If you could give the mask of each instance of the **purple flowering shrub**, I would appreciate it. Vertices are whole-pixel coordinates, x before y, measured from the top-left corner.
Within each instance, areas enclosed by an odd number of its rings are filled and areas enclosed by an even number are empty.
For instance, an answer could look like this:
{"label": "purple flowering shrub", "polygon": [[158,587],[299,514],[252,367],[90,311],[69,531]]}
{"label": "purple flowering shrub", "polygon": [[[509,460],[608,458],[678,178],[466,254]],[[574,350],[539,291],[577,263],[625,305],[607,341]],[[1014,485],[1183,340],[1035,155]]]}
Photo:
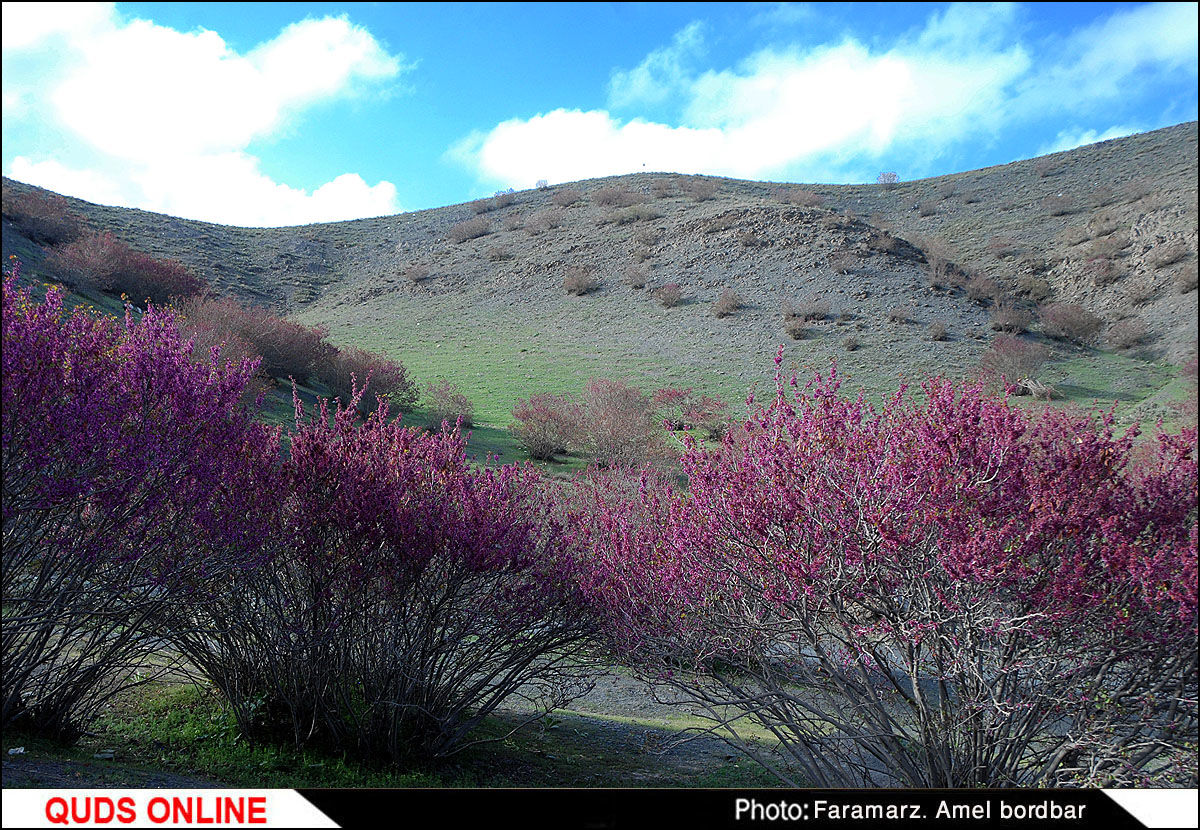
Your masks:
{"label": "purple flowering shrub", "polygon": [[595,478],[575,517],[592,549],[587,590],[616,652],[645,675],[680,691],[749,753],[740,725],[757,722],[779,739],[792,769],[776,769],[783,781],[811,786],[1022,786],[1168,784],[1195,786],[1197,727],[1197,501],[1195,431],[1155,438],[1152,447],[1134,456],[1136,430],[1116,436],[1110,420],[1051,413],[1036,418],[981,390],[932,379],[916,398],[901,390],[879,409],[839,395],[836,371],[807,385],[778,383],[777,397],[711,450],[690,439],[681,463],[690,488],[682,494],[647,472],[635,490]]}
{"label": "purple flowering shrub", "polygon": [[17,288],[15,264],[3,282],[3,723],[68,738],[114,693],[152,670],[162,643],[155,621],[163,606],[242,565],[262,542],[252,518],[259,495],[268,490],[278,442],[238,404],[253,364],[223,362],[215,349],[206,360],[194,363],[169,314],[152,308],[138,322],[62,312],[62,291],[51,289],[42,303]]}
{"label": "purple flowering shrub", "polygon": [[217,596],[188,608],[177,624],[179,646],[227,697],[247,735],[289,739],[382,759],[447,756],[470,744],[468,732],[504,701],[515,695],[533,704],[533,719],[575,697],[582,681],[593,626],[573,585],[575,563],[535,472],[528,467],[472,468],[465,456],[465,440],[456,430],[430,433],[389,421],[384,403],[362,423],[356,421],[360,388],[351,403],[329,412],[327,401],[307,416],[298,401],[285,482],[277,501],[275,540],[263,565],[237,573]]}

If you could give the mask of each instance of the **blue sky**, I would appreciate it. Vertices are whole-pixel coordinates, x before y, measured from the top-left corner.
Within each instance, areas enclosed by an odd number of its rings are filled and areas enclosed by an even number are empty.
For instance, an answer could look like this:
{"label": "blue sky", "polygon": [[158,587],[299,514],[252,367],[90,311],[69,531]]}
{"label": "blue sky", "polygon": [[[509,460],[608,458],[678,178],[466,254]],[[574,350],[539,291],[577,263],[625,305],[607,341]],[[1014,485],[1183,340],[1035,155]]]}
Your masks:
{"label": "blue sky", "polygon": [[649,170],[806,182],[861,183],[888,169],[907,179],[968,170],[1197,118],[1197,4],[532,4],[528,5],[160,3],[73,4],[3,4],[3,171],[7,176],[87,199],[229,224],[282,225],[370,216],[458,203],[505,188]]}

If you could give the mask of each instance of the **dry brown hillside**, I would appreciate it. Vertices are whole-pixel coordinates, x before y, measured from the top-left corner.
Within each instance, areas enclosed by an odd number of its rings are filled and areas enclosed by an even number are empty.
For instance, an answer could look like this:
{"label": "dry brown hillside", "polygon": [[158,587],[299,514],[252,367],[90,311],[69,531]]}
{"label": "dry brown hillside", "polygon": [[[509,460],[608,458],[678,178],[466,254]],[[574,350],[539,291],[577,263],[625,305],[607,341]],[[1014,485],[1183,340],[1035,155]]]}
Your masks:
{"label": "dry brown hillside", "polygon": [[[802,365],[826,365],[832,357],[863,389],[886,389],[898,374],[969,374],[995,334],[991,323],[998,303],[1033,317],[1031,338],[1037,338],[1037,307],[1053,300],[1079,303],[1099,314],[1110,328],[1131,317],[1144,321],[1146,336],[1130,347],[1083,350],[1058,344],[1048,378],[1077,397],[1140,399],[1155,391],[1142,366],[1183,362],[1196,352],[1197,124],[1193,122],[1046,157],[894,186],[795,185],[643,173],[514,193],[510,204],[472,203],[381,218],[280,229],[234,228],[70,200],[89,221],[148,253],[180,259],[220,289],[330,326],[334,341],[358,343],[403,358],[423,376],[449,375],[483,403],[482,422],[503,423],[513,397],[541,389],[576,388],[588,376],[627,374],[653,382],[694,384],[734,396],[768,375],[777,346]],[[741,307],[719,318],[713,305],[727,288],[739,296]],[[656,290],[678,283],[683,302],[664,308]],[[954,262],[947,275],[930,279],[937,256]],[[815,319],[786,324],[784,306]],[[5,222],[5,253],[16,243]],[[937,325],[947,330],[945,340],[930,335]],[[29,186],[4,180],[18,194]]]}

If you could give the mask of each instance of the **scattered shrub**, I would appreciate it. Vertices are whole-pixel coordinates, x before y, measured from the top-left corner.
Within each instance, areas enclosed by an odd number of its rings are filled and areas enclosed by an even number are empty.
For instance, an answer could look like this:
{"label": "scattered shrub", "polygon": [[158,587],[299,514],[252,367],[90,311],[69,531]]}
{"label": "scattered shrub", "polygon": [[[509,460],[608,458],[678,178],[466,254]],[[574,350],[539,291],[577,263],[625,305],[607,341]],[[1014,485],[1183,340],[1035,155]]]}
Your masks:
{"label": "scattered shrub", "polygon": [[567,208],[581,201],[583,197],[582,192],[575,188],[568,188],[555,191],[551,197],[551,202],[555,205],[561,208]]}
{"label": "scattered shrub", "polygon": [[664,450],[663,433],[655,417],[656,411],[650,397],[637,388],[616,380],[594,379],[587,383],[582,396],[582,417],[579,439],[581,449],[599,465],[605,467],[635,467],[661,457]]}
{"label": "scattered shrub", "polygon": [[88,235],[54,249],[44,262],[47,272],[64,282],[77,287],[123,294],[140,303],[146,300],[162,305],[171,300],[207,292],[207,283],[192,274],[183,264],[173,260],[160,260],[130,248],[109,232]]}
{"label": "scattered shrub", "polygon": [[1197,264],[1193,261],[1183,268],[1177,271],[1174,277],[1174,282],[1180,294],[1184,294],[1197,290]]}
{"label": "scattered shrub", "polygon": [[505,231],[515,231],[524,227],[524,220],[518,213],[511,213],[502,219],[502,226]]}
{"label": "scattered shrub", "polygon": [[1156,190],[1155,183],[1147,177],[1139,177],[1127,183],[1123,188],[1123,192],[1127,202],[1135,202],[1151,194]]}
{"label": "scattered shrub", "polygon": [[1005,334],[997,334],[989,349],[981,358],[981,365],[986,373],[1004,381],[1007,389],[1014,394],[1028,394],[1028,387],[1021,385],[1023,381],[1036,375],[1048,358],[1048,351],[1042,346],[1028,342],[1015,335]]}
{"label": "scattered shrub", "polygon": [[426,385],[426,401],[432,424],[452,427],[457,423],[459,427],[466,429],[473,426],[474,405],[458,387],[444,377],[436,382],[431,382]]}
{"label": "scattered shrub", "polygon": [[752,231],[746,230],[739,233],[738,238],[739,243],[744,247],[752,248],[753,247],[767,247],[771,244],[767,238],[760,236]]}
{"label": "scattered shrub", "polygon": [[1149,332],[1146,322],[1139,317],[1130,317],[1113,324],[1109,329],[1106,335],[1106,340],[1111,347],[1118,349],[1128,349],[1141,344],[1147,339]]}
{"label": "scattered shrub", "polygon": [[918,206],[918,212],[921,217],[928,217],[937,214],[937,207],[934,202],[926,201],[920,203]]}
{"label": "scattered shrub", "polygon": [[1024,245],[1012,237],[994,236],[989,240],[986,251],[997,259],[1005,259],[1018,256],[1026,250]]}
{"label": "scattered shrub", "polygon": [[217,330],[230,332],[247,340],[262,357],[261,371],[267,376],[277,378],[294,378],[300,382],[333,354],[334,348],[324,340],[328,331],[323,327],[309,327],[276,315],[268,309],[257,307],[245,307],[231,299],[219,299],[208,297],[194,297],[182,304],[181,310],[187,320],[206,324]]}
{"label": "scattered shrub", "polygon": [[715,198],[716,188],[715,184],[711,181],[697,178],[684,178],[679,185],[682,192],[696,202],[701,202],[710,200]]}
{"label": "scattered shrub", "polygon": [[466,220],[453,225],[447,232],[447,239],[457,244],[486,235],[491,233],[491,222],[484,216],[476,216],[475,218]]}
{"label": "scattered shrub", "polygon": [[1017,277],[1017,288],[1020,293],[1037,303],[1041,303],[1053,296],[1053,289],[1048,280],[1035,274],[1025,273]]}
{"label": "scattered shrub", "polygon": [[1087,231],[1092,238],[1097,238],[1115,233],[1120,228],[1120,223],[1117,219],[1110,211],[1105,210],[1098,212],[1090,218],[1087,224]]}
{"label": "scattered shrub", "polygon": [[651,191],[655,198],[661,199],[670,197],[674,195],[674,187],[672,183],[669,179],[660,178],[652,181],[651,186]]}
{"label": "scattered shrub", "polygon": [[676,283],[669,283],[658,288],[654,295],[657,301],[664,307],[670,308],[678,305],[682,300],[683,296],[681,287]]}
{"label": "scattered shrub", "polygon": [[784,300],[782,304],[782,313],[785,319],[797,319],[808,322],[825,320],[830,314],[831,307],[829,302],[818,298],[811,298],[794,305],[789,300]]}
{"label": "scattered shrub", "polygon": [[720,440],[726,432],[730,421],[727,404],[719,397],[703,395],[697,397],[693,395],[688,397],[682,408],[682,415],[685,422],[704,431],[710,440]]}
{"label": "scattered shrub", "polygon": [[482,198],[469,203],[469,206],[473,213],[477,215],[483,214],[492,211],[494,208],[494,204],[492,200],[488,198]]}
{"label": "scattered shrub", "polygon": [[66,199],[58,194],[30,192],[10,198],[6,192],[4,202],[4,215],[10,217],[16,227],[32,241],[38,244],[50,246],[61,245],[75,241],[83,235],[86,225],[85,221],[71,210]]}
{"label": "scattered shrub", "polygon": [[1131,244],[1129,236],[1123,232],[1112,234],[1106,237],[1094,239],[1089,246],[1090,256],[1094,258],[1114,258],[1120,256]]}
{"label": "scattered shrub", "polygon": [[1063,167],[1060,161],[1047,158],[1037,160],[1034,166],[1034,170],[1039,178],[1045,178],[1055,174],[1061,171]]}
{"label": "scattered shrub", "polygon": [[494,194],[492,201],[493,209],[502,209],[515,203],[516,197],[514,190],[510,189],[503,191],[499,191]]}
{"label": "scattered shrub", "polygon": [[781,188],[779,192],[779,198],[783,203],[797,206],[814,208],[821,207],[824,203],[823,197],[818,194],[806,189],[790,187],[791,188]]}
{"label": "scattered shrub", "polygon": [[317,364],[314,374],[345,407],[356,403],[361,412],[368,413],[376,409],[381,399],[387,402],[390,409],[408,412],[415,407],[419,394],[417,387],[401,363],[356,347],[340,347]]}
{"label": "scattered shrub", "polygon": [[543,460],[551,460],[557,455],[564,453],[577,442],[577,437],[582,426],[582,408],[561,394],[533,394],[529,399],[518,399],[512,413],[517,422],[509,430],[526,449],[532,458]]}
{"label": "scattered shrub", "polygon": [[705,232],[709,234],[725,231],[736,227],[738,223],[738,218],[736,214],[732,213],[728,213],[720,216],[714,217],[706,221],[703,227]]}
{"label": "scattered shrub", "polygon": [[511,260],[514,256],[508,247],[499,245],[493,245],[487,249],[485,256],[488,261],[495,262]]}
{"label": "scattered shrub", "polygon": [[948,332],[947,328],[943,323],[935,321],[929,324],[927,331],[930,341],[944,341],[948,339]]}
{"label": "scattered shrub", "polygon": [[114,278],[131,249],[117,240],[111,232],[93,233],[54,249],[44,262],[44,270],[54,278],[77,288],[105,291],[112,291],[115,285]]}
{"label": "scattered shrub", "polygon": [[1090,240],[1093,236],[1089,228],[1077,225],[1071,225],[1060,231],[1056,238],[1061,245],[1067,247],[1074,247]]}
{"label": "scattered shrub", "polygon": [[891,190],[895,188],[899,181],[899,177],[897,173],[893,172],[881,172],[876,179],[877,183],[882,186],[884,190]]}
{"label": "scattered shrub", "polygon": [[1147,256],[1147,261],[1153,268],[1160,269],[1186,259],[1189,253],[1186,243],[1178,241],[1153,246]]}
{"label": "scattered shrub", "polygon": [[1039,308],[1039,316],[1043,333],[1050,337],[1082,344],[1090,342],[1099,332],[1103,325],[1101,319],[1080,305],[1071,303],[1055,303]]}
{"label": "scattered shrub", "polygon": [[615,212],[612,216],[612,221],[618,225],[622,225],[646,221],[652,221],[661,218],[662,214],[651,207],[644,205],[637,205]]}
{"label": "scattered shrub", "polygon": [[954,196],[957,190],[957,182],[953,180],[946,180],[941,182],[937,186],[937,192],[942,200],[947,200]]}
{"label": "scattered shrub", "polygon": [[563,285],[567,292],[576,296],[581,296],[595,290],[600,284],[590,267],[582,266],[571,266],[567,270],[563,280]]}
{"label": "scattered shrub", "polygon": [[847,335],[842,342],[842,346],[848,351],[855,351],[859,349],[861,344],[858,338],[853,335]]}
{"label": "scattered shrub", "polygon": [[887,312],[887,320],[893,323],[906,324],[910,322],[910,316],[907,309],[900,307],[894,307]]}
{"label": "scattered shrub", "polygon": [[636,262],[641,263],[653,258],[655,256],[653,249],[645,245],[635,245],[631,251],[631,255]]}
{"label": "scattered shrub", "polygon": [[647,271],[644,266],[636,265],[630,265],[625,268],[623,274],[623,280],[626,284],[635,289],[643,289],[647,283]]}
{"label": "scattered shrub", "polygon": [[1145,278],[1131,283],[1126,290],[1126,296],[1130,303],[1134,305],[1143,305],[1151,302],[1155,299],[1157,292],[1156,288],[1152,280]]}
{"label": "scattered shrub", "polygon": [[644,197],[625,188],[612,186],[608,186],[599,189],[593,193],[592,200],[595,204],[605,207],[620,207],[624,208],[639,204],[645,201]]}
{"label": "scattered shrub", "polygon": [[867,245],[869,249],[883,253],[894,253],[898,251],[900,247],[900,240],[888,232],[884,231],[877,233],[872,233],[867,240]]}
{"label": "scattered shrub", "polygon": [[535,184],[536,189],[540,191],[545,191],[549,189],[549,185],[548,180],[543,178],[538,180]]}
{"label": "scattered shrub", "polygon": [[414,284],[419,283],[429,278],[431,274],[429,267],[422,264],[414,264],[405,267],[402,272],[402,276]]}
{"label": "scattered shrub", "polygon": [[992,312],[990,324],[993,330],[1017,334],[1027,331],[1032,320],[1032,315],[1026,310],[1006,301],[1002,301],[997,303]]}
{"label": "scattered shrub", "polygon": [[853,273],[859,264],[859,258],[851,252],[844,251],[834,253],[829,256],[827,261],[830,268],[834,273],[844,275]]}
{"label": "scattered shrub", "polygon": [[1000,295],[1000,289],[998,283],[992,278],[981,276],[974,276],[967,281],[965,288],[967,296],[977,303],[984,304]]}
{"label": "scattered shrub", "polygon": [[565,218],[561,210],[553,209],[549,209],[540,212],[532,217],[526,226],[527,233],[535,235],[561,227],[565,223]]}
{"label": "scattered shrub", "polygon": [[1096,287],[1104,287],[1115,282],[1120,277],[1120,270],[1115,262],[1107,257],[1094,257],[1086,261],[1085,267],[1092,277],[1093,282]]}
{"label": "scattered shrub", "polygon": [[1072,199],[1062,194],[1055,194],[1045,197],[1042,201],[1043,207],[1050,216],[1060,216],[1073,213],[1077,210]]}
{"label": "scattered shrub", "polygon": [[739,294],[731,288],[727,287],[721,293],[719,297],[714,303],[712,308],[714,316],[721,318],[731,315],[743,307],[743,301]]}
{"label": "scattered shrub", "polygon": [[808,326],[802,318],[798,317],[789,317],[784,319],[783,326],[786,334],[794,340],[802,340],[807,338],[809,333]]}

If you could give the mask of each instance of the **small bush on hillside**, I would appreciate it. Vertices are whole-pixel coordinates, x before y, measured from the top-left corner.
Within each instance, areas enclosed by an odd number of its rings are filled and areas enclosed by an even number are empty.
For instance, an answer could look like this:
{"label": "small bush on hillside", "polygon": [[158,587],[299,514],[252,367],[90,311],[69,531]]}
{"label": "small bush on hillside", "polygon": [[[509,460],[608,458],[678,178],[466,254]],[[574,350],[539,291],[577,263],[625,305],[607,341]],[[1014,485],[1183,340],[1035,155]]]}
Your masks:
{"label": "small bush on hillside", "polygon": [[1116,232],[1120,227],[1120,223],[1116,217],[1110,211],[1104,210],[1099,211],[1088,220],[1087,227],[1088,234],[1093,238],[1097,238],[1110,235]]}
{"label": "small bush on hillside", "polygon": [[739,294],[731,288],[726,287],[721,293],[718,299],[713,303],[713,313],[715,317],[722,318],[731,315],[737,311],[742,307],[743,302]]}
{"label": "small bush on hillside", "polygon": [[405,267],[402,271],[402,276],[414,284],[419,283],[427,279],[431,276],[431,272],[428,266],[421,264],[414,264]]}
{"label": "small bush on hillside", "polygon": [[56,194],[44,194],[31,192],[10,198],[6,192],[4,202],[4,215],[10,217],[16,227],[35,243],[50,246],[66,244],[79,238],[84,232],[87,223],[71,210],[67,199]]}
{"label": "small bush on hillside", "polygon": [[457,244],[486,235],[491,233],[491,221],[484,216],[477,217],[460,222],[452,226],[447,232],[447,239]]}
{"label": "small bush on hillside", "polygon": [[703,395],[697,396],[691,395],[683,405],[681,413],[685,422],[697,428],[704,430],[710,440],[720,440],[728,428],[730,421],[727,404],[720,397]]}
{"label": "small bush on hillside", "polygon": [[1034,163],[1034,171],[1039,178],[1045,178],[1060,172],[1063,168],[1062,163],[1056,159],[1043,158]]}
{"label": "small bush on hillside", "polygon": [[1154,246],[1147,256],[1147,261],[1153,268],[1160,269],[1185,259],[1190,254],[1187,245],[1182,240]]}
{"label": "small bush on hillside", "polygon": [[1094,239],[1089,246],[1090,256],[1094,258],[1115,258],[1121,256],[1131,243],[1129,235],[1123,232],[1118,232],[1105,237]]}
{"label": "small bush on hillside", "polygon": [[957,191],[957,182],[953,180],[946,180],[938,184],[936,189],[939,196],[943,201],[947,200],[954,196]]}
{"label": "small bush on hillside", "polygon": [[696,202],[701,202],[710,200],[715,198],[716,186],[713,182],[704,179],[694,178],[688,178],[681,181],[680,188],[684,194]]}
{"label": "small bush on hillside", "polygon": [[908,309],[901,307],[894,307],[887,312],[887,320],[892,323],[905,324],[910,323],[910,315]]}
{"label": "small bush on hillside", "polygon": [[1127,299],[1133,305],[1143,305],[1152,302],[1155,298],[1157,294],[1157,290],[1152,279],[1144,278],[1133,282],[1127,286],[1125,293]]}
{"label": "small bush on hillside", "polygon": [[326,342],[327,330],[323,327],[310,327],[279,316],[265,308],[244,306],[231,299],[219,299],[208,297],[194,297],[182,304],[181,310],[185,320],[204,323],[218,330],[231,332],[247,340],[262,357],[260,369],[266,376],[283,379],[293,378],[300,383],[334,353],[334,347]]}
{"label": "small bush on hillside", "polygon": [[1023,273],[1017,279],[1017,288],[1020,293],[1037,303],[1041,303],[1053,296],[1053,289],[1049,281],[1043,277],[1028,273]]}
{"label": "small bush on hillside", "polygon": [[1120,269],[1114,261],[1107,257],[1094,257],[1086,261],[1085,268],[1091,275],[1093,283],[1096,287],[1104,287],[1112,284],[1117,281],[1121,273]]}
{"label": "small bush on hillside", "polygon": [[645,266],[637,265],[630,265],[625,268],[623,274],[623,282],[632,288],[641,290],[647,283],[647,270]]}
{"label": "small bush on hillside", "polygon": [[669,308],[677,306],[682,300],[683,296],[681,287],[676,283],[669,283],[657,289],[654,296],[657,301],[664,307]]}
{"label": "small bush on hillside", "polygon": [[817,298],[810,298],[794,304],[787,300],[783,301],[781,310],[785,320],[794,318],[807,322],[812,322],[824,320],[829,316],[831,309],[830,302]]}
{"label": "small bush on hillside", "polygon": [[895,172],[881,172],[877,177],[876,182],[885,190],[891,190],[895,188],[899,181],[899,175]]}
{"label": "small bush on hillside", "polygon": [[575,188],[565,188],[554,192],[551,197],[551,202],[556,206],[563,208],[569,207],[581,201],[583,197],[582,192]]}
{"label": "small bush on hillside", "polygon": [[668,198],[674,195],[675,189],[673,183],[668,179],[660,178],[652,181],[651,186],[651,192],[654,197],[660,199]]}
{"label": "small bush on hillside", "polygon": [[947,328],[943,323],[935,321],[929,324],[927,331],[929,339],[936,342],[944,341],[948,339],[948,333]]}
{"label": "small bush on hillside", "polygon": [[380,399],[385,400],[391,409],[407,413],[415,407],[419,395],[418,388],[401,363],[356,347],[342,347],[334,351],[316,366],[314,375],[347,407],[355,400],[356,391],[360,393],[357,404],[361,412],[368,413],[376,409]]}
{"label": "small bush on hillside", "polygon": [[563,284],[566,291],[570,294],[577,296],[581,296],[595,290],[601,284],[594,274],[593,269],[583,266],[570,266],[564,276]]}
{"label": "small bush on hillside", "polygon": [[769,247],[770,241],[768,238],[761,236],[749,230],[745,230],[738,234],[738,242],[744,247],[750,248],[759,247]]}
{"label": "small bush on hillside", "polygon": [[528,399],[519,399],[511,412],[517,423],[510,427],[510,431],[529,453],[532,458],[543,460],[551,460],[557,455],[564,453],[577,442],[583,419],[580,405],[568,400],[563,394],[534,394]]}
{"label": "small bush on hillside", "polygon": [[937,214],[937,206],[934,202],[927,201],[919,203],[918,207],[918,212],[921,217],[928,217]]}
{"label": "small bush on hillside", "polygon": [[507,231],[515,231],[524,227],[524,220],[522,216],[517,213],[509,213],[502,221],[502,228]]}
{"label": "small bush on hillside", "polygon": [[53,250],[44,262],[44,269],[55,279],[77,288],[105,291],[113,291],[114,279],[130,249],[109,232],[90,234]]}
{"label": "small bush on hillside", "polygon": [[1175,285],[1181,295],[1197,290],[1197,264],[1194,261],[1175,273],[1174,280]]}
{"label": "small bush on hillside", "polygon": [[994,339],[989,349],[981,358],[981,364],[985,372],[993,376],[998,380],[1002,378],[1008,390],[1015,394],[1028,394],[1028,387],[1022,385],[1023,380],[1034,377],[1049,357],[1048,351],[1043,347],[1026,341],[1017,336],[1006,334],[998,334]]}
{"label": "small bush on hillside", "polygon": [[736,227],[738,223],[738,217],[731,213],[709,219],[704,225],[704,232],[710,234],[725,231]]}
{"label": "small bush on hillside", "polygon": [[1132,180],[1125,185],[1122,190],[1125,198],[1127,202],[1135,202],[1147,196],[1156,191],[1155,183],[1149,177],[1139,177]]}
{"label": "small bush on hillside", "polygon": [[900,248],[901,244],[900,240],[889,232],[885,231],[877,233],[872,233],[868,238],[867,245],[870,250],[876,251],[882,253],[896,253]]}
{"label": "small bush on hillside", "polygon": [[832,253],[827,260],[829,267],[834,273],[844,275],[854,272],[860,262],[859,258],[853,253],[846,251]]}
{"label": "small bush on hillside", "polygon": [[426,397],[427,407],[433,425],[445,424],[452,429],[456,423],[464,430],[473,426],[474,405],[457,386],[445,378],[435,382],[431,382],[426,385]]}
{"label": "small bush on hillside", "polygon": [[514,255],[508,247],[499,245],[495,245],[488,248],[485,254],[487,260],[493,262],[507,261],[513,259]]}
{"label": "small bush on hillside", "polygon": [[499,210],[510,206],[516,202],[516,196],[514,190],[510,189],[509,190],[496,192],[492,198],[493,208]]}
{"label": "small bush on hillside", "polygon": [[1061,216],[1076,212],[1076,208],[1073,201],[1067,196],[1060,194],[1056,194],[1045,197],[1042,202],[1042,206],[1050,216]]}
{"label": "small bush on hillside", "polygon": [[205,293],[208,287],[205,282],[191,273],[183,264],[173,260],[161,260],[130,248],[116,239],[111,233],[106,232],[86,236],[54,249],[45,262],[46,270],[58,279],[74,286],[128,295],[132,301],[140,304],[147,300],[162,306],[173,299]]}
{"label": "small bush on hillside", "polygon": [[1138,317],[1131,317],[1120,321],[1111,326],[1106,335],[1106,340],[1111,347],[1118,349],[1128,349],[1141,344],[1146,341],[1150,331],[1145,321]]}
{"label": "small bush on hillside", "polygon": [[1010,237],[994,236],[989,240],[986,251],[997,259],[1004,259],[1017,256],[1025,251],[1025,246],[1018,241]]}
{"label": "small bush on hillside", "polygon": [[814,208],[823,206],[824,201],[823,197],[810,190],[791,187],[793,188],[782,188],[779,192],[779,199],[785,204]]}
{"label": "small bush on hillside", "polygon": [[645,201],[644,197],[625,188],[612,186],[608,186],[599,189],[593,193],[592,200],[595,204],[605,207],[630,207]]}
{"label": "small bush on hillside", "polygon": [[588,382],[582,394],[582,416],[579,441],[582,450],[602,467],[637,467],[651,460],[661,459],[664,451],[663,431],[656,419],[656,412],[651,398],[637,388],[616,380],[594,379]]}
{"label": "small bush on hillside", "polygon": [[858,350],[861,346],[859,339],[853,335],[847,335],[842,342],[842,347],[851,352]]}
{"label": "small bush on hillside", "polygon": [[802,340],[807,338],[809,334],[808,326],[802,318],[797,317],[784,318],[783,326],[785,333],[794,340]]}
{"label": "small bush on hillside", "polygon": [[565,223],[565,218],[563,212],[557,209],[550,209],[539,212],[532,217],[526,225],[526,231],[531,235],[535,235],[546,232],[560,227]]}
{"label": "small bush on hillside", "polygon": [[661,218],[663,215],[651,207],[644,205],[637,205],[615,212],[612,216],[612,222],[620,226],[637,222],[652,221]]}
{"label": "small bush on hillside", "polygon": [[489,212],[494,209],[494,204],[492,200],[488,198],[482,198],[469,203],[469,206],[473,213],[477,215],[483,214]]}
{"label": "small bush on hillside", "polygon": [[1032,315],[1025,309],[1021,308],[1010,302],[1003,301],[996,304],[992,312],[990,323],[993,330],[1017,334],[1027,331],[1032,320]]}
{"label": "small bush on hillside", "polygon": [[984,304],[1000,295],[1000,289],[998,283],[992,278],[980,276],[975,276],[969,279],[965,287],[967,296],[972,300],[980,304]]}
{"label": "small bush on hillside", "polygon": [[1104,321],[1080,305],[1072,303],[1055,303],[1039,308],[1039,316],[1043,333],[1052,338],[1083,344],[1091,342],[1101,330]]}

